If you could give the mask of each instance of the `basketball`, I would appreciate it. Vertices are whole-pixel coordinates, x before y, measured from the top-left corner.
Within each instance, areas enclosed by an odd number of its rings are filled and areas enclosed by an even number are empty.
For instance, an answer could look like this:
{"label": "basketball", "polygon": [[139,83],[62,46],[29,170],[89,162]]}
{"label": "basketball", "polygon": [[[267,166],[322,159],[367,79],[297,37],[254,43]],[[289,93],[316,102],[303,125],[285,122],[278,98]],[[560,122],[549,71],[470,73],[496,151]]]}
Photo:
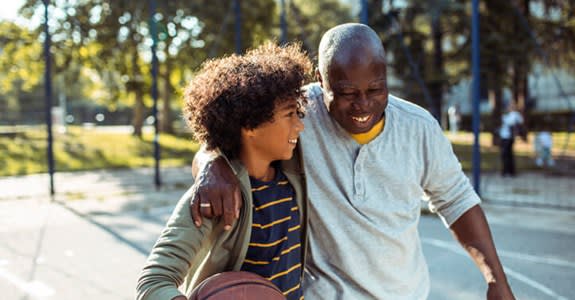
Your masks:
{"label": "basketball", "polygon": [[284,300],[286,299],[280,290],[270,281],[254,273],[242,271],[234,271],[230,272],[224,272],[213,275],[203,281],[193,290],[189,300]]}

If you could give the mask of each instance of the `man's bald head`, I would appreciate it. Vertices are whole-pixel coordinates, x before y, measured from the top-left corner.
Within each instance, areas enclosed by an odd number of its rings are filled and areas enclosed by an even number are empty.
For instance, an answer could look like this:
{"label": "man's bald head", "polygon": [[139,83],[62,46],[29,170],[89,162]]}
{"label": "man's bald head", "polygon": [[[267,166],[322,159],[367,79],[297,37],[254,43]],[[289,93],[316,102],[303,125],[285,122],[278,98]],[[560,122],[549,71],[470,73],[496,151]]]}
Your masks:
{"label": "man's bald head", "polygon": [[356,58],[361,60],[361,55],[368,53],[382,61],[385,61],[385,52],[381,40],[375,31],[368,26],[357,23],[347,23],[332,28],[323,35],[319,45],[318,66],[320,74],[325,81],[328,77],[328,70],[333,63],[344,60],[354,59],[353,55],[359,56]]}

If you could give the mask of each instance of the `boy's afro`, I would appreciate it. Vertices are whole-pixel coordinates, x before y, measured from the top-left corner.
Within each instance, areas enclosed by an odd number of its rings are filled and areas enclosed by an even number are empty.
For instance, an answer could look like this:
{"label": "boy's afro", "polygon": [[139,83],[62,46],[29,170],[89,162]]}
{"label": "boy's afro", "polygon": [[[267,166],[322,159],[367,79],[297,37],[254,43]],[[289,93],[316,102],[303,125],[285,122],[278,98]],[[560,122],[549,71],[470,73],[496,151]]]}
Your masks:
{"label": "boy's afro", "polygon": [[241,128],[252,129],[264,123],[272,120],[274,108],[283,101],[297,99],[299,104],[303,109],[304,101],[301,88],[312,68],[311,62],[298,44],[292,44],[281,46],[268,42],[242,55],[233,55],[205,62],[199,71],[186,88],[184,94],[184,115],[197,140],[206,145],[208,149],[218,148],[230,158],[236,158],[241,148]]}

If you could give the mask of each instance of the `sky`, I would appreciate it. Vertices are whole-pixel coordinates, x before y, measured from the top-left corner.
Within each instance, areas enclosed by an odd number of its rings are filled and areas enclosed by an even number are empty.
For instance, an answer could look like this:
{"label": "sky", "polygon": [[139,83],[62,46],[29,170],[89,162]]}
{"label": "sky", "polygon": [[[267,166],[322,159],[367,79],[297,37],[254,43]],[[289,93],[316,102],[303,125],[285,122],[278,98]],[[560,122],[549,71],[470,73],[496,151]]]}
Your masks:
{"label": "sky", "polygon": [[2,5],[2,9],[0,9],[0,20],[9,20],[14,21],[16,18],[18,9],[23,5],[24,1],[25,0],[10,0],[8,1],[3,1]]}

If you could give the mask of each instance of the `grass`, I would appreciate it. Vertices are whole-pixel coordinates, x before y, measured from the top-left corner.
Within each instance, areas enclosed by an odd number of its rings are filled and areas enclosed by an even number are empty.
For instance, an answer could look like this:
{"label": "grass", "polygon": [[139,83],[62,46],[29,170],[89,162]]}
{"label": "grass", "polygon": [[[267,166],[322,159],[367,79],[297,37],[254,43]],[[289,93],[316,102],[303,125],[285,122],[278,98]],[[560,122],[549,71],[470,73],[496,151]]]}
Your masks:
{"label": "grass", "polygon": [[[464,171],[471,171],[472,165],[472,153],[473,137],[472,133],[466,132],[461,132],[453,134],[447,132],[446,135],[451,140],[454,151],[460,160]],[[479,140],[481,156],[481,170],[487,172],[500,170],[500,152],[498,147],[492,144],[492,138],[490,133],[481,133]],[[535,153],[533,143],[535,139],[535,134],[530,132],[527,142],[517,139],[514,145],[514,151],[516,159],[516,168],[519,170],[534,170],[539,169],[534,162]],[[552,151],[554,157],[564,156],[565,158],[575,159],[575,134],[570,135],[565,132],[557,132],[552,134],[554,143]]]}
{"label": "grass", "polygon": [[[55,168],[57,172],[102,169],[125,168],[150,167],[154,165],[153,150],[153,133],[145,133],[142,139],[133,136],[129,133],[119,132],[102,131],[95,129],[86,129],[79,127],[69,127],[67,134],[54,133],[54,150]],[[47,172],[46,137],[45,129],[39,127],[20,130],[14,133],[0,135],[0,176],[11,176]],[[176,166],[191,165],[192,159],[199,146],[188,137],[180,137],[172,135],[161,134],[159,140],[161,151],[161,166]]]}
{"label": "grass", "polygon": [[[102,169],[150,167],[154,164],[153,153],[153,133],[145,133],[141,140],[125,132],[112,132],[95,128],[69,127],[67,134],[54,133],[54,143],[55,167],[57,172]],[[28,127],[16,130],[0,128],[0,176],[22,175],[47,172],[46,153],[46,135],[44,127]],[[198,144],[191,140],[191,134],[185,137],[163,134],[159,138],[161,149],[161,166],[190,166],[194,155],[199,148]],[[471,133],[465,132],[454,134],[446,133],[453,145],[454,151],[461,161],[464,170],[470,171],[472,166],[472,151],[473,137]],[[481,154],[481,167],[483,171],[496,171],[500,169],[499,149],[491,144],[491,135],[483,132],[480,136]],[[515,144],[516,161],[518,170],[533,170],[537,168],[533,163],[534,152],[532,143],[535,137],[531,133],[528,144],[518,140]],[[567,133],[553,133],[554,143],[553,152],[555,156],[563,154],[575,160],[575,134],[569,137]],[[565,147],[567,139],[569,143]]]}

